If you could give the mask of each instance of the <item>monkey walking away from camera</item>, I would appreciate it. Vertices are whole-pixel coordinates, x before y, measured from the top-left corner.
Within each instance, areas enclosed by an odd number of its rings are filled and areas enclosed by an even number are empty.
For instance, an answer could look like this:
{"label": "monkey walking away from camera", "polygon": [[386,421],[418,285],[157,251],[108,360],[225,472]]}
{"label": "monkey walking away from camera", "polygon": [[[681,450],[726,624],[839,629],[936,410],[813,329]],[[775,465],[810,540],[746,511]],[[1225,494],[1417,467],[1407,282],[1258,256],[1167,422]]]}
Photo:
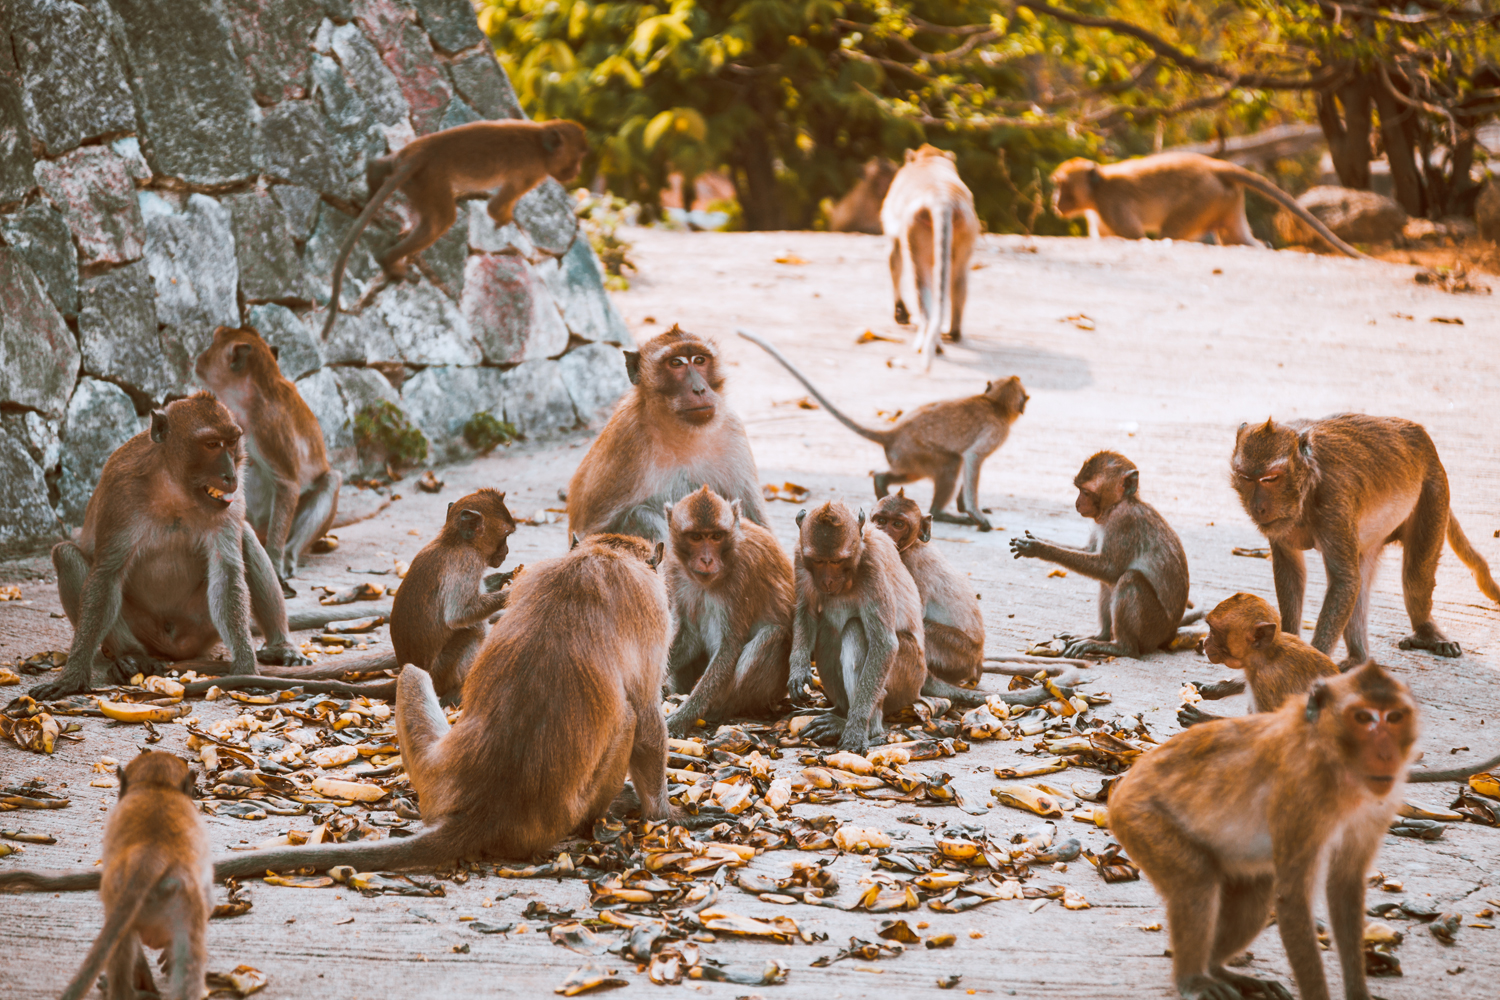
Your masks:
{"label": "monkey walking away from camera", "polygon": [[414,139],[392,155],[371,160],[366,175],[371,198],[349,230],[334,265],[328,315],[321,335],[325,341],[338,315],[343,272],[357,240],[384,203],[398,188],[405,194],[417,219],[411,229],[378,260],[387,277],[399,279],[406,276],[406,259],[432,246],[457,219],[457,198],[495,190],[486,207],[496,227],[510,223],[517,200],[550,176],[565,184],[577,177],[588,148],[585,131],[576,122],[566,121],[473,121]]}
{"label": "monkey walking away from camera", "polygon": [[722,399],[724,380],[713,343],[675,326],[643,345],[639,353],[624,352],[631,385],[573,475],[567,493],[569,532],[580,536],[600,532],[631,534],[656,543],[669,540],[664,508],[706,485],[726,500],[741,502],[743,516],[763,528],[766,520],[758,474],[743,423]]}
{"label": "monkey walking away from camera", "polygon": [[137,989],[157,995],[154,978],[141,946],[164,950],[163,965],[170,979],[159,995],[168,1000],[198,1000],[205,995],[206,927],[212,908],[213,871],[209,839],[193,798],[194,782],[187,764],[172,754],[146,750],[118,772],[120,800],[110,812],[104,837],[101,894],[106,919],[83,964],[63,994],[64,1000],[77,1000],[89,994],[102,969],[107,972],[109,1000],[135,1000]]}
{"label": "monkey walking away from camera", "polygon": [[[890,487],[930,477],[935,482],[931,516],[946,523],[975,524],[983,532],[992,528],[980,506],[977,492],[983,462],[1006,442],[1011,426],[1023,413],[1029,397],[1018,377],[988,382],[982,394],[961,399],[939,401],[922,405],[903,417],[889,429],[879,430],[858,424],[833,405],[809,379],[768,342],[741,329],[737,334],[764,349],[794,376],[832,416],[855,433],[882,446],[890,469],[874,476],[875,498],[887,497]],[[957,501],[958,516],[944,511],[962,475],[964,484]]]}
{"label": "monkey walking away from camera", "polygon": [[299,559],[314,541],[326,534],[335,517],[342,475],[329,467],[321,426],[293,383],[281,374],[276,355],[254,329],[216,328],[212,345],[197,358],[195,370],[200,382],[228,407],[244,434],[248,460],[244,467],[246,517],[271,558],[286,598],[297,594],[286,581],[294,576]]}
{"label": "monkey walking away from camera", "polygon": [[[78,540],[60,542],[51,550],[62,605],[76,632],[62,675],[30,692],[38,700],[55,699],[90,688],[99,653],[113,661],[112,677],[121,680],[139,672],[159,673],[162,660],[180,661],[204,655],[222,640],[231,650],[231,674],[257,674],[257,664],[309,665],[289,640],[285,604],[272,561],[245,522],[245,499],[239,491],[244,454],[240,429],[227,408],[206,391],[152,413],[150,429],[130,439],[108,458],[87,507]],[[251,640],[252,617],[267,641],[257,654]]]}
{"label": "monkey walking away from camera", "polygon": [[1138,760],[1109,794],[1109,828],[1166,902],[1175,985],[1181,996],[1195,1000],[1236,1000],[1251,995],[1292,999],[1285,987],[1232,972],[1225,964],[1254,942],[1273,914],[1301,1000],[1329,1000],[1312,908],[1313,897],[1322,882],[1347,999],[1368,1000],[1363,948],[1365,879],[1398,808],[1418,729],[1417,708],[1405,686],[1372,662],[1345,675],[1317,679],[1305,697],[1291,699],[1276,712],[1214,721],[1190,728]]}
{"label": "monkey walking away from camera", "polygon": [[1087,216],[1091,238],[1110,235],[1141,240],[1151,230],[1168,239],[1195,240],[1213,232],[1222,245],[1262,246],[1251,231],[1245,212],[1244,189],[1251,189],[1278,203],[1313,229],[1333,249],[1360,260],[1368,257],[1338,237],[1310,212],[1265,178],[1234,164],[1195,153],[1178,152],[1157,154],[1105,165],[1082,158],[1069,159],[1052,173],[1054,209],[1063,217]]}
{"label": "monkey walking away from camera", "polygon": [[915,346],[922,355],[925,369],[930,369],[943,331],[954,340],[960,339],[970,258],[980,230],[971,193],[958,174],[953,153],[927,145],[906,152],[905,162],[892,181],[880,211],[883,233],[892,239],[890,265],[897,323],[906,324],[911,317],[902,297],[901,279],[905,260],[910,259],[922,322]]}
{"label": "monkey walking away from camera", "polygon": [[1437,566],[1445,539],[1472,573],[1485,597],[1500,603],[1500,591],[1485,560],[1472,546],[1450,509],[1448,477],[1431,439],[1420,424],[1394,417],[1340,414],[1317,420],[1240,426],[1231,463],[1233,484],[1246,511],[1269,542],[1282,631],[1300,636],[1306,576],[1303,552],[1315,548],[1323,557],[1328,585],[1312,640],[1312,646],[1329,655],[1342,633],[1349,666],[1367,659],[1367,620],[1370,593],[1383,548],[1394,541],[1402,545],[1403,594],[1413,631],[1399,642],[1402,649],[1423,649],[1445,657],[1461,656],[1460,644],[1445,637],[1432,619],[1432,602]]}
{"label": "monkey walking away from camera", "polygon": [[845,196],[832,206],[829,215],[829,230],[833,232],[853,232],[882,235],[881,212],[883,203],[898,169],[896,164],[883,157],[873,157],[864,165],[861,177]]}
{"label": "monkey walking away from camera", "polygon": [[1080,550],[1045,542],[1030,534],[1009,540],[1015,558],[1040,558],[1099,581],[1099,633],[1091,637],[1068,636],[1064,655],[1139,656],[1169,644],[1180,626],[1196,620],[1199,615],[1185,616],[1189,590],[1188,564],[1180,539],[1164,518],[1138,495],[1139,473],[1133,462],[1118,453],[1106,451],[1090,456],[1073,480],[1079,493],[1075,506],[1079,514],[1095,521],[1087,548]]}
{"label": "monkey walking away from camera", "polygon": [[701,719],[710,722],[738,715],[764,715],[776,707],[786,691],[794,600],[793,565],[771,532],[741,516],[742,501],[726,501],[706,487],[665,508],[671,537],[667,558],[667,586],[676,628],[668,656],[668,679],[675,693],[691,694],[666,722],[672,735],[681,737]]}
{"label": "monkey walking away from camera", "polygon": [[917,588],[889,537],[873,525],[866,526],[863,510],[856,517],[840,502],[827,502],[811,511],[798,513],[799,538],[794,561],[797,593],[788,689],[794,704],[802,702],[815,660],[821,685],[835,708],[809,723],[801,735],[817,742],[837,741],[840,749],[860,753],[883,733],[883,714],[894,714],[912,703],[921,691],[927,671],[924,659],[921,603]]}

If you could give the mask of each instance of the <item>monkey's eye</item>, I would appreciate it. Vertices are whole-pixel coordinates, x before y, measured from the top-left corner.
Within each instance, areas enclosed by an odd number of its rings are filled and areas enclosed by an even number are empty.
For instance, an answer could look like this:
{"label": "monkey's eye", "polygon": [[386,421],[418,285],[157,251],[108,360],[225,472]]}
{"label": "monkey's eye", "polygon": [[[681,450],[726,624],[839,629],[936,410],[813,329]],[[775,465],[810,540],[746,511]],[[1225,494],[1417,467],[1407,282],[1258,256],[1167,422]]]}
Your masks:
{"label": "monkey's eye", "polygon": [[1280,477],[1280,473],[1274,473],[1259,478],[1259,482],[1269,485],[1275,483]]}
{"label": "monkey's eye", "polygon": [[696,366],[700,366],[706,364],[707,360],[706,356],[700,355],[696,355],[692,357],[691,362]]}
{"label": "monkey's eye", "polygon": [[1405,717],[1405,713],[1398,709],[1387,713],[1386,719],[1388,723],[1396,724],[1402,722]]}
{"label": "monkey's eye", "polygon": [[1360,725],[1370,725],[1375,721],[1374,716],[1367,710],[1362,709],[1355,712],[1354,717],[1355,721]]}
{"label": "monkey's eye", "polygon": [[680,368],[684,366],[685,360],[679,357],[674,357],[668,360],[669,367]]}
{"label": "monkey's eye", "polygon": [[722,542],[726,536],[724,532],[713,532],[710,539],[715,542]]}

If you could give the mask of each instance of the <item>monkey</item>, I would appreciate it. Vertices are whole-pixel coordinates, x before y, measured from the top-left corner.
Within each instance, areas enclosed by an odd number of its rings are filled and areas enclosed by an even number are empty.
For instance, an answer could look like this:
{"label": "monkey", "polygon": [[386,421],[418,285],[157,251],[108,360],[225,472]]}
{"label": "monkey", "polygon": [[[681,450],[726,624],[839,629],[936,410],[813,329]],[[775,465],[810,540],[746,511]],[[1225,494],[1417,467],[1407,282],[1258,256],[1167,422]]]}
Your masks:
{"label": "monkey", "polygon": [[740,500],[743,516],[762,528],[767,526],[757,470],[742,421],[721,399],[724,382],[714,344],[677,326],[645,343],[638,352],[624,352],[631,389],[627,391],[571,478],[566,501],[570,534],[623,533],[664,544],[670,538],[663,505],[676,502],[705,485],[727,500]]}
{"label": "monkey", "polygon": [[[245,499],[238,491],[244,457],[241,430],[228,409],[209,392],[203,391],[152,413],[150,429],[131,438],[108,458],[87,507],[78,540],[60,542],[51,550],[62,605],[76,631],[67,663],[58,679],[30,691],[37,700],[55,699],[90,688],[96,658],[102,653],[113,662],[114,678],[161,671],[158,659],[183,660],[201,656],[221,640],[231,649],[231,675],[257,674],[257,662],[287,666],[310,664],[288,639],[286,607],[271,559],[245,523]],[[262,650],[254,651],[251,636],[252,617],[266,640]]]}
{"label": "monkey", "polygon": [[1136,465],[1120,453],[1104,450],[1088,458],[1073,481],[1079,493],[1074,505],[1080,515],[1095,522],[1087,547],[1081,550],[1042,541],[1029,533],[1009,540],[1015,558],[1040,558],[1100,581],[1098,604],[1099,634],[1090,637],[1066,636],[1065,656],[1095,655],[1137,657],[1171,642],[1180,626],[1197,620],[1198,614],[1184,616],[1188,605],[1189,575],[1187,560],[1179,537],[1157,510],[1138,496],[1139,474]]}
{"label": "monkey", "polygon": [[692,694],[666,721],[672,736],[684,736],[701,719],[711,721],[743,714],[763,714],[775,708],[786,689],[795,593],[792,563],[770,531],[742,517],[742,500],[726,500],[706,486],[666,508],[671,543],[667,551],[666,578],[676,628],[668,653],[668,679],[675,692]]}
{"label": "monkey", "polygon": [[63,994],[64,1000],[77,1000],[89,994],[102,969],[107,969],[109,1000],[135,1000],[137,985],[155,995],[155,983],[141,946],[164,950],[163,966],[170,969],[170,982],[161,995],[169,1000],[198,1000],[205,995],[207,921],[213,908],[211,847],[194,799],[194,779],[186,763],[172,754],[147,750],[118,770],[119,802],[110,813],[104,837],[101,894],[106,919],[83,964]]}
{"label": "monkey", "polygon": [[939,335],[944,329],[952,340],[960,340],[970,258],[980,230],[972,194],[958,175],[954,154],[927,144],[906,152],[905,162],[892,181],[880,210],[882,232],[893,241],[889,260],[894,296],[896,322],[905,325],[911,317],[902,297],[901,283],[904,260],[910,258],[923,325],[914,344],[929,371],[938,348]]}
{"label": "monkey", "polygon": [[922,609],[917,589],[889,536],[872,524],[866,526],[864,511],[853,515],[844,504],[831,500],[811,511],[798,512],[799,537],[794,559],[796,594],[788,689],[794,705],[804,700],[814,660],[818,664],[821,686],[835,707],[809,723],[801,735],[816,742],[838,741],[839,749],[859,753],[883,733],[883,714],[894,714],[912,703],[922,690],[927,673],[924,659]]}
{"label": "monkey", "polygon": [[1310,212],[1270,181],[1238,165],[1195,153],[1170,152],[1104,165],[1081,157],[1063,162],[1051,176],[1054,210],[1064,218],[1087,216],[1090,237],[1117,236],[1129,239],[1144,239],[1148,231],[1156,231],[1164,238],[1193,241],[1213,232],[1222,245],[1263,246],[1252,234],[1245,212],[1244,191],[1249,188],[1281,205],[1311,227],[1331,248],[1356,259],[1371,259],[1338,237]]}
{"label": "monkey", "polygon": [[515,520],[504,503],[505,493],[485,488],[448,505],[443,531],[414,557],[393,602],[390,634],[397,665],[413,664],[427,671],[440,698],[456,696],[486,637],[488,619],[506,605],[509,591],[484,592],[484,569],[500,567],[508,553],[507,539],[517,529]]}
{"label": "monkey", "polygon": [[[873,157],[864,165],[861,177],[844,197],[832,206],[829,215],[829,231],[834,232],[850,232],[882,235],[883,231],[880,217],[881,207],[897,171],[897,165],[884,157]],[[899,321],[905,324],[906,318]]]}
{"label": "monkey", "polygon": [[588,149],[586,133],[578,123],[564,119],[544,122],[509,120],[470,122],[416,138],[394,154],[372,160],[365,171],[371,197],[347,234],[333,268],[331,293],[322,338],[326,340],[338,315],[343,271],[359,237],[388,198],[399,188],[406,196],[418,220],[401,239],[378,259],[385,275],[398,280],[407,276],[406,259],[432,246],[457,220],[457,198],[498,189],[487,203],[488,214],[498,227],[509,224],[518,200],[549,176],[567,185],[578,176]]}
{"label": "monkey", "polygon": [[1292,999],[1284,986],[1231,972],[1224,963],[1247,947],[1268,923],[1274,903],[1276,921],[1301,1000],[1329,1000],[1314,924],[1311,898],[1324,871],[1331,933],[1337,947],[1347,999],[1368,1000],[1362,944],[1366,876],[1398,807],[1418,729],[1418,709],[1405,686],[1373,662],[1344,675],[1316,678],[1305,696],[1290,699],[1277,711],[1214,721],[1190,728],[1138,760],[1110,792],[1109,829],[1166,901],[1175,986],[1183,998],[1233,1000],[1252,995]]}
{"label": "monkey", "polygon": [[1431,439],[1422,425],[1399,418],[1337,413],[1321,419],[1239,426],[1231,464],[1232,482],[1247,513],[1269,542],[1282,631],[1297,637],[1301,632],[1305,577],[1304,550],[1315,549],[1322,555],[1328,583],[1311,644],[1328,655],[1342,633],[1347,655],[1341,666],[1358,664],[1367,658],[1367,619],[1370,593],[1384,546],[1396,541],[1402,545],[1403,594],[1413,631],[1398,643],[1402,650],[1424,649],[1444,658],[1461,656],[1460,643],[1447,638],[1432,619],[1432,595],[1444,538],[1470,570],[1485,597],[1500,603],[1500,591],[1484,558],[1473,548],[1450,509],[1448,477]]}
{"label": "monkey", "polygon": [[[837,409],[794,365],[766,341],[741,329],[738,335],[760,346],[792,374],[833,417],[855,433],[882,446],[890,469],[873,475],[876,500],[886,497],[891,486],[932,478],[935,488],[930,512],[935,521],[974,525],[981,531],[993,530],[977,499],[982,463],[1005,443],[1013,423],[1023,414],[1029,397],[1018,376],[988,382],[982,395],[924,404],[900,419],[892,428],[881,430],[862,426]],[[962,471],[963,486],[957,502],[959,515],[944,512]]]}
{"label": "monkey", "polygon": [[227,406],[244,433],[248,456],[245,472],[246,517],[273,561],[285,598],[297,596],[288,582],[309,546],[327,533],[336,515],[342,474],[330,468],[320,424],[294,384],[280,373],[276,353],[254,329],[220,326],[215,330],[213,343],[196,359],[197,378]]}

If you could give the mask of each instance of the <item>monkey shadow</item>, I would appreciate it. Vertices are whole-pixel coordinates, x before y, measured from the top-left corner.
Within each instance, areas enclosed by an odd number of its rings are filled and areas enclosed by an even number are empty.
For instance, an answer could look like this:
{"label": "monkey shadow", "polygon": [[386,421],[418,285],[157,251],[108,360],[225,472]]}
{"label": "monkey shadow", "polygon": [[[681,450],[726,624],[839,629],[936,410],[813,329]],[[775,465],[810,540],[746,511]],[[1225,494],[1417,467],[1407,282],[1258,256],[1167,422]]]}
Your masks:
{"label": "monkey shadow", "polygon": [[943,346],[944,356],[949,363],[983,372],[988,379],[1017,375],[1028,389],[1055,391],[1075,391],[1087,388],[1094,384],[1090,364],[1082,358],[1033,347],[995,343],[966,333],[958,344],[944,342]]}

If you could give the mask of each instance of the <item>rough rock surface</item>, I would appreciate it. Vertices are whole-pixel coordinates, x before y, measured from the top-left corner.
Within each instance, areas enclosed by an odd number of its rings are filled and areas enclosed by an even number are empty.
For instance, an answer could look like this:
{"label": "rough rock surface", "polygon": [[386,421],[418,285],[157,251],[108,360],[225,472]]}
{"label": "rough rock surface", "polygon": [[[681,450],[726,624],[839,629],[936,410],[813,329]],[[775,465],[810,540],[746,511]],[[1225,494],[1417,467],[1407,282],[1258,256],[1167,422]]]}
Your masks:
{"label": "rough rock surface", "polygon": [[292,310],[277,304],[253,305],[248,311],[247,319],[250,326],[258,331],[265,341],[278,350],[278,366],[285,377],[294,381],[315,371],[323,365],[322,353],[313,333],[306,327]]}
{"label": "rough rock surface", "polygon": [[402,387],[402,406],[412,420],[428,437],[430,448],[429,460],[449,461],[467,457],[473,454],[462,438],[462,428],[477,412],[489,412],[498,418],[511,419],[503,408],[503,374],[499,369],[478,367],[428,367],[409,379]]}
{"label": "rough rock surface", "polygon": [[46,196],[61,210],[72,232],[84,265],[99,263],[123,263],[140,258],[144,248],[145,229],[138,206],[127,160],[108,147],[91,146],[78,149],[57,159],[36,164],[36,178]]}
{"label": "rough rock surface", "polygon": [[352,416],[341,392],[332,368],[323,368],[295,383],[300,393],[319,422],[323,432],[328,459],[331,465],[348,475],[358,474],[358,459],[355,443]]}
{"label": "rough rock surface", "polygon": [[10,80],[0,77],[0,204],[17,201],[35,186],[34,167],[29,130],[26,126],[22,90]]}
{"label": "rough rock surface", "polygon": [[155,290],[146,262],[140,261],[89,278],[83,285],[78,323],[84,373],[131,386],[154,402],[161,403],[166,393],[179,381],[186,359],[177,346],[163,343],[157,320]]}
{"label": "rough rock surface", "polygon": [[59,212],[42,200],[36,200],[25,206],[21,211],[0,217],[0,238],[16,251],[42,282],[55,306],[67,317],[78,313],[78,257],[68,225]]}
{"label": "rough rock surface", "polygon": [[181,211],[175,211],[166,199],[150,195],[142,198],[147,213],[145,258],[156,290],[158,321],[173,328],[188,357],[194,359],[211,343],[213,330],[220,325],[238,326],[240,315],[237,298],[238,272],[230,210],[206,195],[192,194]]}
{"label": "rough rock surface", "polygon": [[76,341],[35,275],[16,251],[0,246],[0,403],[26,407],[59,416],[66,408],[79,368],[80,356]]}
{"label": "rough rock surface", "polygon": [[580,420],[589,427],[602,426],[613,410],[616,402],[630,387],[623,354],[619,348],[609,344],[596,343],[582,346],[564,355],[558,362],[558,370]]}
{"label": "rough rock surface", "polygon": [[585,240],[580,239],[559,262],[552,261],[539,265],[536,270],[553,295],[569,331],[581,339],[630,346],[633,342],[628,329],[610,302],[604,288],[603,277],[598,260]]}
{"label": "rough rock surface", "polygon": [[63,532],[56,513],[51,506],[43,472],[22,444],[0,430],[0,507],[5,513],[0,519],[0,558],[29,553],[46,544],[60,538]]}
{"label": "rough rock surface", "polygon": [[[1371,191],[1361,191],[1333,186],[1319,186],[1307,190],[1296,200],[1342,239],[1352,243],[1374,243],[1389,242],[1400,236],[1407,220],[1406,214],[1399,204],[1390,198]],[[1321,245],[1321,240],[1304,222],[1282,209],[1274,219],[1278,234],[1287,242],[1305,245]]]}
{"label": "rough rock surface", "polygon": [[142,423],[129,396],[117,385],[84,376],[80,381],[71,399],[61,430],[61,477],[58,484],[61,496],[60,512],[64,522],[72,526],[81,525],[87,505],[102,469],[112,453],[142,429]]}
{"label": "rough rock surface", "polygon": [[527,361],[501,375],[501,388],[507,420],[514,424],[521,433],[529,438],[544,437],[557,432],[571,429],[577,425],[578,417],[558,364],[542,361]]}
{"label": "rough rock surface", "polygon": [[12,39],[25,97],[26,116],[32,137],[43,144],[47,155],[55,157],[79,146],[85,140],[113,133],[132,131],[136,125],[130,89],[123,70],[104,29],[92,13],[80,5],[42,0],[17,0],[12,13]]}
{"label": "rough rock surface", "polygon": [[284,209],[267,191],[257,191],[235,195],[224,200],[231,212],[235,252],[238,264],[241,294],[249,302],[307,300],[302,264]]}
{"label": "rough rock surface", "polygon": [[487,46],[455,57],[448,65],[449,74],[459,95],[480,114],[490,119],[520,119],[525,117],[511,85]]}
{"label": "rough rock surface", "polygon": [[569,343],[569,332],[545,283],[523,258],[511,255],[474,254],[468,260],[462,310],[469,329],[482,350],[486,362],[494,364],[512,364],[555,357],[563,353]]}

